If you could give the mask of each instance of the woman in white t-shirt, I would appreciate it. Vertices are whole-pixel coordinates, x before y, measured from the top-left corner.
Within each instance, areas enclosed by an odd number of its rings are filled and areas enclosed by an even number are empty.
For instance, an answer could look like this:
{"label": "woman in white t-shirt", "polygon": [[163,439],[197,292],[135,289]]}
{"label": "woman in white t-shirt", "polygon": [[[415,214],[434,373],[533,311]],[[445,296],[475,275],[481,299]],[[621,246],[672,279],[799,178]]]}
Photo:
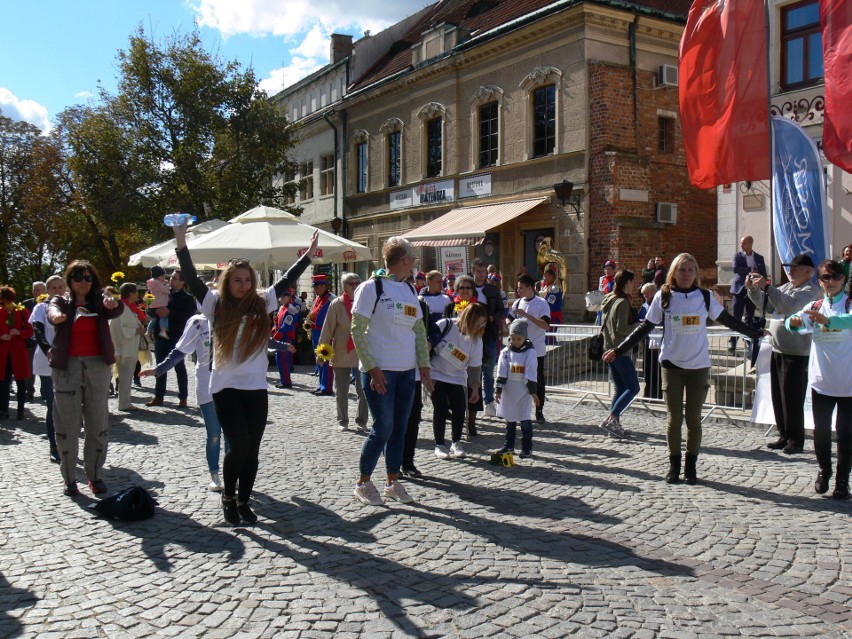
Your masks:
{"label": "woman in white t-shirt", "polygon": [[[450,457],[461,458],[465,456],[461,441],[468,398],[466,389],[471,388],[471,400],[475,402],[479,398],[482,361],[482,339],[488,319],[487,310],[483,304],[469,304],[453,319],[442,319],[437,322],[437,327],[443,337],[435,347],[431,362],[432,368],[431,375],[435,386],[432,394],[433,414],[433,430],[436,444],[435,453],[438,458],[445,459]],[[446,419],[452,410],[452,443],[448,450],[445,441]]]}
{"label": "woman in white t-shirt", "polygon": [[668,484],[680,483],[682,427],[685,415],[687,430],[687,451],[685,459],[684,477],[687,484],[697,484],[696,464],[702,437],[701,412],[709,387],[711,362],[706,327],[708,317],[731,329],[756,340],[763,336],[763,331],[750,328],[727,313],[711,292],[700,288],[699,267],[694,257],[685,252],[676,257],[671,266],[665,283],[655,295],[644,320],[620,344],[604,353],[603,360],[610,363],[619,355],[627,353],[658,325],[663,324],[663,337],[659,359],[662,367],[662,387],[667,409],[667,438],[670,466],[665,479]]}
{"label": "woman in white t-shirt", "polygon": [[[417,368],[424,388],[431,392],[429,356],[422,310],[414,289],[406,280],[411,274],[415,259],[412,245],[402,237],[391,237],[384,245],[382,251],[386,267],[378,271],[356,289],[352,311],[351,333],[359,359],[362,384],[373,421],[372,427],[363,444],[359,464],[360,476],[354,490],[355,497],[368,505],[382,505],[386,499],[407,503],[413,500],[398,480],[409,417],[413,402]],[[387,479],[381,496],[370,478],[383,452],[385,457]]]}
{"label": "woman in white t-shirt", "polygon": [[832,472],[831,463],[831,418],[836,408],[837,465],[834,491],[832,497],[836,499],[848,499],[850,469],[852,465],[852,364],[852,316],[849,312],[852,304],[843,289],[845,275],[841,264],[833,260],[825,260],[818,266],[818,279],[824,293],[823,299],[809,303],[804,309],[788,318],[786,326],[792,333],[812,334],[809,368],[814,424],[814,447],[820,470],[814,485],[815,491],[820,494],[827,493]]}
{"label": "woman in white t-shirt", "polygon": [[220,276],[218,287],[211,291],[198,276],[186,244],[186,225],[175,227],[176,252],[182,271],[183,278],[211,325],[213,354],[210,389],[219,422],[230,446],[224,457],[222,472],[223,485],[222,504],[224,518],[232,525],[257,522],[257,517],[248,504],[257,474],[259,451],[268,413],[267,371],[268,367],[267,344],[272,325],[270,314],[277,309],[280,295],[293,286],[309,264],[318,244],[318,232],[314,233],[310,247],[276,284],[259,294],[256,273],[247,259],[232,259]]}

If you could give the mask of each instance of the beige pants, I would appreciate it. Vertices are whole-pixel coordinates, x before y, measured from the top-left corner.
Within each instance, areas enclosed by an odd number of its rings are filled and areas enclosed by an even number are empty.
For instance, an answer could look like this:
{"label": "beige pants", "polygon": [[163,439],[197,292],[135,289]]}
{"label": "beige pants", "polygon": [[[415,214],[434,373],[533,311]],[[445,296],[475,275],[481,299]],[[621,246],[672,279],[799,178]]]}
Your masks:
{"label": "beige pants", "polygon": [[[334,368],[334,389],[335,393],[338,425],[347,426],[349,422],[348,407],[348,396],[350,385],[350,376],[351,368]],[[368,408],[365,396],[362,388],[360,372],[356,371],[355,378],[356,393],[358,398],[357,415],[356,422],[362,426],[366,425],[368,420]]]}
{"label": "beige pants", "polygon": [[128,409],[131,405],[131,392],[135,368],[138,358],[136,354],[128,357],[118,357],[116,363],[116,372],[118,379],[118,409]]}
{"label": "beige pants", "polygon": [[57,444],[61,459],[61,473],[66,484],[77,483],[76,470],[81,420],[85,429],[84,464],[85,474],[90,481],[99,480],[106,457],[109,435],[108,392],[111,375],[110,368],[101,356],[93,357],[69,357],[66,370],[53,369],[52,376],[54,387],[54,408],[53,413]]}

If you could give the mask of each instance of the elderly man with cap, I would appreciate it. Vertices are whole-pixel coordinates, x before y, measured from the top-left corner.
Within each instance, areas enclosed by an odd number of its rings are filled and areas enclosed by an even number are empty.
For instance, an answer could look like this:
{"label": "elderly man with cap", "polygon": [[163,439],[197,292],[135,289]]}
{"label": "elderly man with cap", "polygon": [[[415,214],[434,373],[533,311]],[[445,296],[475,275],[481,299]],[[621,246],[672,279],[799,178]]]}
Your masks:
{"label": "elderly man with cap", "polygon": [[[305,321],[305,329],[311,331],[312,346],[315,350],[320,343],[320,336],[330,304],[335,297],[328,289],[327,275],[322,274],[312,276],[312,285],[315,296],[311,309]],[[333,395],[333,371],[330,362],[326,361],[319,368],[319,384],[317,389],[311,392],[315,395],[329,396]]]}
{"label": "elderly man with cap", "polygon": [[767,305],[765,314],[769,319],[768,326],[771,336],[772,351],[770,372],[771,378],[771,392],[776,424],[780,436],[778,440],[767,445],[771,449],[781,449],[787,454],[802,452],[804,441],[804,406],[808,377],[808,365],[811,342],[810,336],[794,335],[785,327],[784,318],[800,310],[808,303],[821,297],[820,288],[813,281],[815,265],[808,254],[799,254],[786,264],[789,281],[777,288],[769,284],[764,276],[757,273],[750,273],[744,283],[750,299],[756,307],[762,308]]}

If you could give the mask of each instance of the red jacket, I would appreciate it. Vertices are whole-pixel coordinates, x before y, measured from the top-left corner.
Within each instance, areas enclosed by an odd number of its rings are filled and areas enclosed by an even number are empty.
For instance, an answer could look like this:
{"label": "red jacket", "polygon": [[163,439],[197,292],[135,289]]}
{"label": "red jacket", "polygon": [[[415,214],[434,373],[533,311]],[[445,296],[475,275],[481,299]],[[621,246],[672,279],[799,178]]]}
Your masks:
{"label": "red jacket", "polygon": [[[0,309],[0,336],[12,336],[9,340],[4,339],[0,340],[0,379],[6,379],[8,375],[6,368],[7,362],[11,354],[12,373],[17,381],[31,377],[31,372],[29,356],[26,346],[26,340],[34,335],[33,327],[28,321],[30,313],[27,309],[9,311],[4,305]],[[15,335],[10,335],[13,328],[17,329],[21,334]]]}

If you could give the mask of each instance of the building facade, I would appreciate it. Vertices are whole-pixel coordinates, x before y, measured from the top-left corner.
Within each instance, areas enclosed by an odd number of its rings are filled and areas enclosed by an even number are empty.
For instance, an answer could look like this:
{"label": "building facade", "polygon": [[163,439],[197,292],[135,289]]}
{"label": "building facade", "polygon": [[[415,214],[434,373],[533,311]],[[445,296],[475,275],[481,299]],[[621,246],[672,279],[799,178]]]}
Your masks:
{"label": "building facade", "polygon": [[[769,30],[768,43],[771,113],[792,119],[800,124],[821,149],[825,95],[823,75],[822,45],[818,0],[771,0],[769,4]],[[771,184],[767,181],[741,182],[718,187],[719,251],[717,262],[720,282],[729,282],[732,277],[731,262],[741,237],[751,235],[754,239],[754,249],[765,256],[775,281],[780,281],[785,277],[774,250],[771,216]],[[844,247],[852,242],[852,176],[830,162],[821,154],[824,170],[829,221],[828,227],[830,254],[839,258]]]}

